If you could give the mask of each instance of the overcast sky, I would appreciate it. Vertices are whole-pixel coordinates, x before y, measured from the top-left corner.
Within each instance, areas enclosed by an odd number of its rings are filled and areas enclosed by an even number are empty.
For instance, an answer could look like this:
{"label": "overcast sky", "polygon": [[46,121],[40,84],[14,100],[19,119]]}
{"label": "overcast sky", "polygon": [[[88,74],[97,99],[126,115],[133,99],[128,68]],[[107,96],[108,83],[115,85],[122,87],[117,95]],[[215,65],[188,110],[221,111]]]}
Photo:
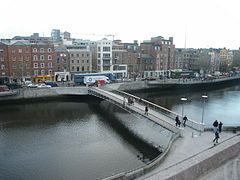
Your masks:
{"label": "overcast sky", "polygon": [[0,38],[13,38],[15,35],[26,36],[32,35],[35,31],[42,36],[50,36],[51,30],[56,29],[70,32],[74,38],[97,40],[101,39],[103,34],[113,34],[115,39],[120,39],[124,42],[133,42],[133,40],[137,40],[141,42],[155,36],[162,36],[167,40],[170,36],[174,37],[174,42],[177,48],[184,47],[186,42],[186,48],[221,48],[238,49],[240,46],[240,0],[117,0],[68,0],[64,1],[60,0],[2,0],[0,4],[1,9],[0,12],[1,23],[0,28]]}

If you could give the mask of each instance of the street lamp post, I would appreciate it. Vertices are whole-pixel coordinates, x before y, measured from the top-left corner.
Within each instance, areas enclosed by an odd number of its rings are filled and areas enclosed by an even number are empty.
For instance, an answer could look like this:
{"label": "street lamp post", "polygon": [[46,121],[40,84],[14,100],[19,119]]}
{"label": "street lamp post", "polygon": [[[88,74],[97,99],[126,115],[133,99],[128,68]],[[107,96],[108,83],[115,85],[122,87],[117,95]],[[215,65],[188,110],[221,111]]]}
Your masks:
{"label": "street lamp post", "polygon": [[202,95],[203,100],[202,113],[202,119],[201,123],[203,124],[204,120],[203,122],[204,118],[204,112],[205,100],[209,97],[206,95]]}
{"label": "street lamp post", "polygon": [[187,98],[183,97],[181,98],[182,104],[182,119],[183,121],[184,109],[184,101],[187,101]]}

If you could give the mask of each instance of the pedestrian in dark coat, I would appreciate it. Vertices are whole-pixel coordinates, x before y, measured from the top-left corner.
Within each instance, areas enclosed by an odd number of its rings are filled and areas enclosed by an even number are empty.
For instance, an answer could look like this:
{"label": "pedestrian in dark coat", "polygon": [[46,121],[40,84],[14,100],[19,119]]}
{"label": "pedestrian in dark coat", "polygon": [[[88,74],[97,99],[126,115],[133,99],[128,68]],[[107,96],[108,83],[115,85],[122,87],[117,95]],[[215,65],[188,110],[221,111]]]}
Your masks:
{"label": "pedestrian in dark coat", "polygon": [[214,143],[215,146],[215,143],[218,143],[219,136],[219,132],[218,129],[215,133],[215,137],[213,141]]}
{"label": "pedestrian in dark coat", "polygon": [[178,125],[180,128],[180,121],[178,115],[177,115],[175,119],[175,123],[177,127]]}
{"label": "pedestrian in dark coat", "polygon": [[221,133],[221,129],[222,129],[223,124],[220,120],[219,126],[218,124],[219,133]]}
{"label": "pedestrian in dark coat", "polygon": [[146,105],[145,110],[145,115],[148,115],[148,107]]}
{"label": "pedestrian in dark coat", "polygon": [[186,117],[186,114],[183,118],[183,125],[185,128],[186,124],[185,126],[187,120],[189,119]]}
{"label": "pedestrian in dark coat", "polygon": [[213,124],[213,126],[214,134],[216,132],[218,128],[218,124],[219,124],[217,120],[215,120]]}

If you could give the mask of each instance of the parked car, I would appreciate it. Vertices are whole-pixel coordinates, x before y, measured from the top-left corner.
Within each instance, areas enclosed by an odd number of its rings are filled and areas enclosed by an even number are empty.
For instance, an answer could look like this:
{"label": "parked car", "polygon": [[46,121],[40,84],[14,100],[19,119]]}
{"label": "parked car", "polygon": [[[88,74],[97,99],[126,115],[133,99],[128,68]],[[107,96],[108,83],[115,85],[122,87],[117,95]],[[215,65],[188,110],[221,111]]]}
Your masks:
{"label": "parked car", "polygon": [[32,88],[37,88],[38,86],[38,84],[36,84],[30,83],[32,84],[28,84],[27,87]]}
{"label": "parked car", "polygon": [[51,88],[51,86],[49,85],[44,84],[40,84],[39,86],[38,84],[38,88]]}

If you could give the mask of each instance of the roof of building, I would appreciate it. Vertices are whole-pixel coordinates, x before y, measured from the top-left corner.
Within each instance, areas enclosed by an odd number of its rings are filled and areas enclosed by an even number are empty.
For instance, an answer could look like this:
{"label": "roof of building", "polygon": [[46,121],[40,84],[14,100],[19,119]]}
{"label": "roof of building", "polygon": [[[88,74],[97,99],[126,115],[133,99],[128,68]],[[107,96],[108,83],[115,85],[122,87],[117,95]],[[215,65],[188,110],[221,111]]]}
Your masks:
{"label": "roof of building", "polygon": [[67,52],[67,48],[62,46],[59,46],[54,48],[55,50],[55,52]]}

